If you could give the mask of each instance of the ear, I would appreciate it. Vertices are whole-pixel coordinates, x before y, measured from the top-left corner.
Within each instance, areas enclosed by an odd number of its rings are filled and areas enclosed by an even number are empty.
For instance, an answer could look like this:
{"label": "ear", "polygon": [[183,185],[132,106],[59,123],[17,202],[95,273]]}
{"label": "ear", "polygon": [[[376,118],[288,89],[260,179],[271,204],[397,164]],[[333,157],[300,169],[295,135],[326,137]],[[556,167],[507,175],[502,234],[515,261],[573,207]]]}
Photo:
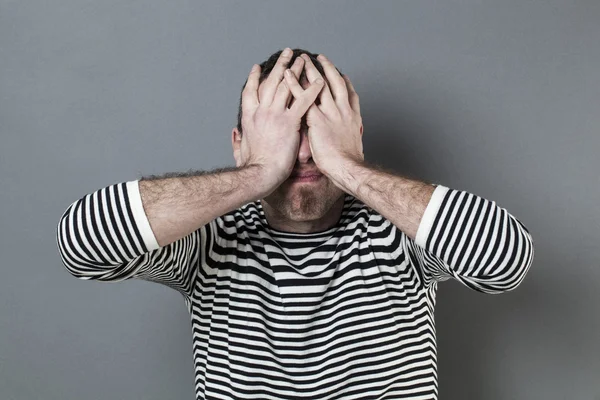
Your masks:
{"label": "ear", "polygon": [[232,131],[232,141],[233,155],[236,162],[236,166],[239,167],[242,163],[240,150],[241,146],[242,135],[237,128],[236,126]]}

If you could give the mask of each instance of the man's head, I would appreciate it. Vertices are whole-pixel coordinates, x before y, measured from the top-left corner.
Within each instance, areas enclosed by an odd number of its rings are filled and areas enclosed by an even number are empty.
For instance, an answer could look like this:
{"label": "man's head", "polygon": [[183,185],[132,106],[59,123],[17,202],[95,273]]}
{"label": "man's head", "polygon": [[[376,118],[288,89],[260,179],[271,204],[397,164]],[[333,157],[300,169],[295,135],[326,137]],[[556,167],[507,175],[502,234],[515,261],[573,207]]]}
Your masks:
{"label": "man's head", "polygon": [[[282,52],[281,50],[274,53],[266,60],[259,64],[261,68],[261,74],[259,80],[260,84],[268,77]],[[317,58],[318,53],[315,54],[303,49],[293,49],[293,54],[289,63],[288,67],[292,65],[296,59],[298,57],[302,54],[308,55],[313,63],[327,83],[324,70],[320,62]],[[242,97],[240,92],[237,120],[237,128],[240,133],[243,133],[241,121],[242,121]],[[308,83],[306,76],[305,71],[303,70],[298,80],[305,89]],[[243,90],[247,82],[245,82],[241,89]],[[341,73],[340,69],[336,67],[337,71]],[[319,100],[317,99],[316,103],[318,104]]]}
{"label": "man's head", "polygon": [[[316,220],[325,216],[336,202],[342,201],[344,192],[334,185],[324,174],[317,183],[293,182],[290,178],[284,182],[269,195],[262,200],[278,218],[296,222]],[[319,171],[312,157],[307,134],[308,128],[306,122],[306,116],[302,116],[300,131],[295,134],[300,135],[300,143],[295,166],[292,175],[296,173]],[[268,77],[276,63],[282,51],[278,51],[272,55],[265,61],[260,64],[261,70],[259,90],[259,102],[261,90],[264,86],[263,81]],[[317,59],[318,55],[302,49],[294,49],[292,57],[288,64],[289,68],[301,54],[307,54],[327,83],[327,80],[322,65]],[[242,119],[242,96],[240,96],[237,125],[232,132],[232,145],[235,150],[239,145],[243,134]],[[307,88],[309,84],[304,69],[298,80],[303,88]],[[315,103],[319,104],[318,97]]]}

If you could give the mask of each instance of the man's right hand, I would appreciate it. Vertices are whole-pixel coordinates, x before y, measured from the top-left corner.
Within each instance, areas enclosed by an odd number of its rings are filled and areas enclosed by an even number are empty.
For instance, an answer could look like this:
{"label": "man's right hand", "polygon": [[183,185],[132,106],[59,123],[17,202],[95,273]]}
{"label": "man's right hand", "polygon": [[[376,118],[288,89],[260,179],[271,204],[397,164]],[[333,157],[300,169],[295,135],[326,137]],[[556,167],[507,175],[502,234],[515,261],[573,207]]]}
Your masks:
{"label": "man's right hand", "polygon": [[[301,119],[317,97],[324,85],[324,81],[312,83],[299,98],[295,98],[293,105],[288,108],[291,97],[291,92],[283,77],[292,56],[292,49],[286,48],[281,54],[272,71],[259,89],[260,66],[255,65],[250,73],[245,87],[242,93],[242,136],[239,154],[236,158],[237,167],[255,165],[260,166],[265,190],[269,193],[274,190],[289,177],[295,165],[299,147]],[[297,57],[291,68],[297,79],[300,75],[305,62],[301,57]]]}

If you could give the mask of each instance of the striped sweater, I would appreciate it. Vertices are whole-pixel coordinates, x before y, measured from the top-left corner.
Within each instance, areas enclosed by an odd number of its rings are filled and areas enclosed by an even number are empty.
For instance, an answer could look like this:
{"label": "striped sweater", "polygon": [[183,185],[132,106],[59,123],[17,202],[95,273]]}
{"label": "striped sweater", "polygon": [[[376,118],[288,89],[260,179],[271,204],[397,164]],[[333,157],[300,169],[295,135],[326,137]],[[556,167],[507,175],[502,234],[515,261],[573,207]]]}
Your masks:
{"label": "striped sweater", "polygon": [[259,199],[217,218],[187,236],[160,248],[142,206],[137,179],[105,187],[72,203],[62,215],[57,226],[57,244],[62,261],[69,273],[80,279],[114,282],[135,278],[161,283],[182,294],[192,322],[196,399],[437,399],[436,335],[434,317],[437,283],[452,278],[481,293],[501,293],[515,288],[523,280],[533,260],[533,241],[526,226],[497,204],[476,195],[437,184],[413,240],[377,212],[347,193],[341,217],[336,226],[318,233],[288,233],[269,227]]}

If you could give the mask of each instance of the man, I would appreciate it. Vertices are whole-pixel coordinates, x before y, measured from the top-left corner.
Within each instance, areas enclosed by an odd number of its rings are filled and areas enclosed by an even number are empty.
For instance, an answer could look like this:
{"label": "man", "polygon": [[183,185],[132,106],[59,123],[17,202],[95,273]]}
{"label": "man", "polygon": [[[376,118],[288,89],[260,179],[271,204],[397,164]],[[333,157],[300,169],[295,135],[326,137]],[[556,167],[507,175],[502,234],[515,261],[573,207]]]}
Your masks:
{"label": "man", "polygon": [[486,293],[499,293],[514,289],[521,283],[533,260],[533,241],[526,226],[496,203],[467,192],[396,176],[364,162],[359,98],[349,79],[324,56],[287,48],[252,69],[243,90],[237,127],[232,130],[232,143],[236,166],[215,171],[147,177],[106,187],[83,197],[69,206],[58,223],[57,242],[64,265],[77,278],[112,282],[135,278],[159,282],[182,293],[192,319],[197,399],[437,399],[437,378],[434,309],[437,283],[452,277],[472,289]]}

